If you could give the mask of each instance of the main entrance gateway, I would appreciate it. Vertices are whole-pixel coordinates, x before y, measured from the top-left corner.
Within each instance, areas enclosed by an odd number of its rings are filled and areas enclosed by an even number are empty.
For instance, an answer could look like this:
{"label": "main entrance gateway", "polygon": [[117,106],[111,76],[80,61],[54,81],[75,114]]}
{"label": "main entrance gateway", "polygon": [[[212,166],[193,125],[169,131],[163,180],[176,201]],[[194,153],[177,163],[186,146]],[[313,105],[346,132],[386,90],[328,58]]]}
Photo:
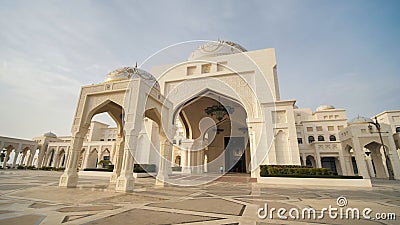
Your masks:
{"label": "main entrance gateway", "polygon": [[[250,149],[248,132],[246,119],[247,114],[244,108],[237,100],[229,98],[212,90],[206,92],[201,93],[187,101],[176,111],[178,127],[180,127],[181,136],[179,140],[175,140],[173,155],[175,155],[184,149],[183,158],[187,163],[182,165],[184,172],[193,173],[210,173],[231,172],[247,173],[247,166],[250,162]],[[224,108],[227,109],[224,114]]]}
{"label": "main entrance gateway", "polygon": [[224,137],[225,161],[225,171],[227,172],[246,173],[246,161],[245,146],[245,142],[244,137]]}

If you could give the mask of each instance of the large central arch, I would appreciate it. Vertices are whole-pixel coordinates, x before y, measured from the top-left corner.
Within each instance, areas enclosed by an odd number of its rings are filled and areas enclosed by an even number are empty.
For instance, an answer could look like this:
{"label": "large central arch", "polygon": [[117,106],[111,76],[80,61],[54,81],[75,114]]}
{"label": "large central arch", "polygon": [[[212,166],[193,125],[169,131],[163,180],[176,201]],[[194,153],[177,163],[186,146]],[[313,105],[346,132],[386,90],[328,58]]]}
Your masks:
{"label": "large central arch", "polygon": [[[206,172],[210,173],[229,172],[250,172],[249,166],[251,157],[247,124],[247,113],[242,104],[236,100],[232,99],[212,90],[205,90],[181,105],[175,107],[174,115],[175,121],[179,119],[185,129],[186,136],[193,144],[187,149],[182,149],[182,153],[184,161],[183,164],[187,172],[196,173],[201,173]],[[215,117],[209,115],[205,112],[205,108],[214,106],[221,105],[232,108],[232,112],[225,116],[223,119],[219,120]]]}

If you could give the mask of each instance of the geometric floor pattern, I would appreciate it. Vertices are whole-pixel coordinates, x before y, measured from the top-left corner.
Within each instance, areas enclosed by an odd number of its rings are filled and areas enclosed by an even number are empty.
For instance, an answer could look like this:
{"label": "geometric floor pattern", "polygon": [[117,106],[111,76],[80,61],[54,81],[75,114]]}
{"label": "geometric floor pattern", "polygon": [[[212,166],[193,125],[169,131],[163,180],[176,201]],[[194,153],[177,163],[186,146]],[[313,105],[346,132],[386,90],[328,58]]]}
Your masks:
{"label": "geometric floor pattern", "polygon": [[[118,193],[108,188],[108,179],[100,177],[79,177],[78,188],[59,188],[58,183],[61,172],[44,171],[0,170],[0,224],[25,224],[29,225],[62,224],[155,224],[219,224],[260,225],[271,224],[400,224],[400,181],[373,180],[373,189],[366,189],[314,188],[298,186],[281,186],[262,184],[251,182],[222,182],[218,181],[197,186],[174,186],[156,187],[154,178],[140,178],[135,180],[134,193]],[[327,216],[322,220],[304,219],[293,220],[287,219],[280,219],[276,215],[272,218],[261,219],[257,217],[257,211],[267,203],[269,208],[302,209],[308,207],[321,209],[330,205],[337,206],[336,200],[340,196],[345,196],[348,203],[347,207],[370,208],[375,212],[391,212],[396,213],[396,220],[349,220],[331,219]],[[190,180],[190,176],[176,175],[186,182]],[[196,180],[202,179],[196,176]]]}

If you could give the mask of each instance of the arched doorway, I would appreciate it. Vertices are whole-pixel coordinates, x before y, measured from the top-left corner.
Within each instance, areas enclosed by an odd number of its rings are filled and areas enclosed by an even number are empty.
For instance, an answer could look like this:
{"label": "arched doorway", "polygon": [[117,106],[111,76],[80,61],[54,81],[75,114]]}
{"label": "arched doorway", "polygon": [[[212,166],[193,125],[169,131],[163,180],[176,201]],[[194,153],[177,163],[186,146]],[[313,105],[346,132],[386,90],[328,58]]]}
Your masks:
{"label": "arched doorway", "polygon": [[[369,170],[370,174],[375,174],[376,179],[377,178],[389,178],[386,163],[386,159],[383,148],[381,147],[382,145],[374,141],[373,141],[364,146],[364,148],[370,151],[366,151],[368,155],[366,156],[367,166],[370,165]],[[371,164],[368,164],[370,159]]]}
{"label": "arched doorway", "polygon": [[[246,120],[247,114],[243,106],[237,101],[218,93],[211,91],[207,91],[192,98],[179,106],[175,112],[175,118],[179,120],[182,124],[186,139],[192,143],[188,150],[180,154],[188,154],[183,157],[183,164],[189,167],[191,173],[202,173],[206,171],[209,173],[218,173],[222,170],[225,172],[250,173],[250,148],[248,132]],[[204,161],[207,157],[207,162]]]}
{"label": "arched doorway", "polygon": [[358,175],[359,173],[358,168],[358,164],[361,162],[357,162],[355,153],[353,147],[349,145],[346,145],[346,148],[345,146],[343,154],[344,162],[345,166],[347,175]]}
{"label": "arched doorway", "polygon": [[56,167],[60,168],[65,167],[65,163],[66,153],[64,149],[61,149],[59,153],[58,154],[57,159],[57,163]]}
{"label": "arched doorway", "polygon": [[51,149],[49,153],[48,152],[48,156],[47,159],[48,157],[47,166],[51,167],[52,166],[53,166],[54,157],[55,151],[55,149]]}
{"label": "arched doorway", "polygon": [[312,155],[308,155],[306,158],[306,166],[309,167],[316,168],[316,164],[315,159]]}

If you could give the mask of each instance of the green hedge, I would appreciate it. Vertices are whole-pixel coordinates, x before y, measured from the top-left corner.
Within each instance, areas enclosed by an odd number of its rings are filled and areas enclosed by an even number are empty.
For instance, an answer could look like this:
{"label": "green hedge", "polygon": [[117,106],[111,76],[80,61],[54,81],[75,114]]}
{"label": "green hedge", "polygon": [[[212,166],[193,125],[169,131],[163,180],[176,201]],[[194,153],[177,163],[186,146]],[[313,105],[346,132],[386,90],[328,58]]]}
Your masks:
{"label": "green hedge", "polygon": [[62,168],[48,167],[42,167],[40,168],[39,169],[39,170],[54,171],[63,171],[66,169],[64,168],[60,167]]}
{"label": "green hedge", "polygon": [[154,164],[134,164],[134,167],[133,172],[136,173],[155,173],[156,171],[156,165]]}
{"label": "green hedge", "polygon": [[337,175],[337,173],[330,170],[326,168],[312,168],[304,166],[290,165],[260,165],[260,177],[287,177],[310,178],[338,178],[359,179],[363,178],[360,176],[341,176]]}
{"label": "green hedge", "polygon": [[[152,173],[156,172],[156,165],[154,164],[134,164],[133,172],[136,173]],[[109,167],[107,168],[85,168],[84,171],[92,171],[107,172],[111,172],[113,171],[114,165],[109,165]]]}
{"label": "green hedge", "polygon": [[180,171],[182,171],[182,167],[178,166],[174,166],[176,167],[172,167],[172,171],[182,172]]}
{"label": "green hedge", "polygon": [[16,168],[19,169],[23,169],[32,170],[36,170],[36,167],[34,166],[24,166],[20,165]]}

